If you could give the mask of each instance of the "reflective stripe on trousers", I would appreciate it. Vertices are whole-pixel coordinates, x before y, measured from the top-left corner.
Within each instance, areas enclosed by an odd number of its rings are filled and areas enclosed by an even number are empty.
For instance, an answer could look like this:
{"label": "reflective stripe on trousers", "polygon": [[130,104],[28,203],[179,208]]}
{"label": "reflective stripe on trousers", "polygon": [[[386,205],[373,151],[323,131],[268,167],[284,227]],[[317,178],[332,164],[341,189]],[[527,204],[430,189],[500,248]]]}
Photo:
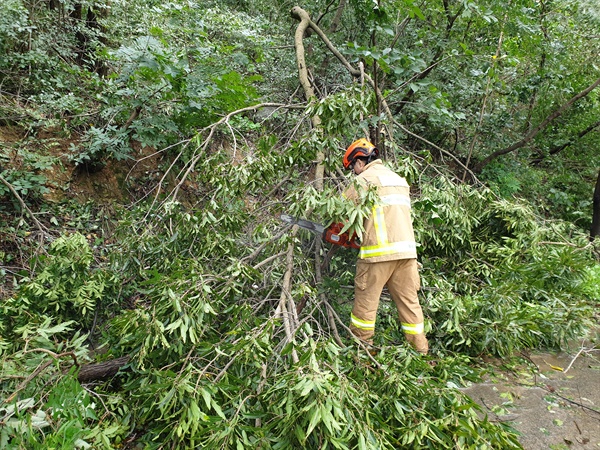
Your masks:
{"label": "reflective stripe on trousers", "polygon": [[404,333],[409,334],[420,334],[424,332],[424,323],[413,324],[402,322],[401,321],[401,326]]}
{"label": "reflective stripe on trousers", "polygon": [[375,320],[369,321],[371,320],[362,320],[358,318],[353,314],[351,314],[351,325],[362,330],[374,330],[375,326]]}

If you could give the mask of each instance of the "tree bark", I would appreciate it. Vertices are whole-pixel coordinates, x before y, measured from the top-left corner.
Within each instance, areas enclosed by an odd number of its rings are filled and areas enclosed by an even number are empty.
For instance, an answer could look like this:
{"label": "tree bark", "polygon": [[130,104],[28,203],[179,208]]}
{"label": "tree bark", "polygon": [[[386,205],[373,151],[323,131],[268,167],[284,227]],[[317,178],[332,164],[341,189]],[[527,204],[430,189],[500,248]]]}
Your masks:
{"label": "tree bark", "polygon": [[573,103],[586,96],[600,85],[600,78],[597,78],[592,84],[582,91],[577,94],[557,109],[545,119],[534,129],[527,134],[523,139],[504,149],[494,152],[477,164],[474,168],[474,172],[479,173],[485,166],[498,157],[507,154],[524,147],[541,131],[550,123],[565,112]]}
{"label": "tree bark", "polygon": [[600,236],[600,170],[597,179],[593,196],[593,212],[592,223],[590,231],[590,241],[594,241],[596,236]]}
{"label": "tree bark", "polygon": [[106,379],[113,376],[124,366],[129,362],[130,358],[129,356],[125,356],[100,363],[87,364],[82,366],[78,375],[78,381],[82,383]]}

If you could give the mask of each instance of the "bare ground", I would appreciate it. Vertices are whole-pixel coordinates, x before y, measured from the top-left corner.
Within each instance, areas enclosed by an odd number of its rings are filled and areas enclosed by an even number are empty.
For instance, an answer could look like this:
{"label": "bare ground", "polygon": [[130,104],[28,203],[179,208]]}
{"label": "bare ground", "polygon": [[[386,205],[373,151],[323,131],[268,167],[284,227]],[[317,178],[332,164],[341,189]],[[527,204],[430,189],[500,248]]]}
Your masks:
{"label": "bare ground", "polygon": [[573,342],[566,351],[557,353],[537,353],[525,356],[523,364],[509,369],[502,365],[483,383],[473,385],[464,389],[465,393],[480,404],[491,420],[506,422],[521,434],[519,440],[525,450],[583,450],[600,449],[600,330],[595,330],[590,337],[579,342]]}

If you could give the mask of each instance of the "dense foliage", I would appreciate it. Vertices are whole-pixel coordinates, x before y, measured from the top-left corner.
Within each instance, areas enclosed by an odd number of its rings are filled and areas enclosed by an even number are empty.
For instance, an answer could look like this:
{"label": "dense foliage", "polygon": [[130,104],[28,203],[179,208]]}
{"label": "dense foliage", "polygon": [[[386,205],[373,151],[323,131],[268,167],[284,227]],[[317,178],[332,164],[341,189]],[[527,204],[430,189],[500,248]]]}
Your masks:
{"label": "dense foliage", "polygon": [[[314,31],[303,35],[314,98],[306,99],[299,87],[291,3],[255,0],[211,2],[97,1],[92,2],[8,0],[0,5],[0,217],[2,298],[0,302],[0,448],[260,448],[265,449],[520,448],[515,431],[505,424],[492,422],[458,387],[477,380],[480,355],[507,356],[526,348],[558,348],[593,325],[600,296],[600,270],[597,245],[589,242],[593,185],[600,163],[598,127],[600,100],[595,84],[600,14],[592,3],[567,1],[476,2],[385,0],[311,1],[301,5],[330,40],[328,48]],[[346,328],[351,307],[355,251],[330,247],[278,220],[283,212],[322,222],[343,221],[357,233],[376,195],[368,190],[361,206],[349,205],[339,195],[350,178],[338,170],[345,145],[366,133],[379,144],[388,163],[411,182],[422,282],[421,298],[433,356],[424,359],[405,344],[391,301],[384,292],[379,311],[375,357],[353,341]],[[96,173],[115,173],[114,185],[95,187],[76,200],[68,198]],[[82,380],[82,371],[121,360],[118,374]],[[333,46],[350,67],[365,66],[363,81],[330,52]],[[109,201],[93,194],[114,190]]]}

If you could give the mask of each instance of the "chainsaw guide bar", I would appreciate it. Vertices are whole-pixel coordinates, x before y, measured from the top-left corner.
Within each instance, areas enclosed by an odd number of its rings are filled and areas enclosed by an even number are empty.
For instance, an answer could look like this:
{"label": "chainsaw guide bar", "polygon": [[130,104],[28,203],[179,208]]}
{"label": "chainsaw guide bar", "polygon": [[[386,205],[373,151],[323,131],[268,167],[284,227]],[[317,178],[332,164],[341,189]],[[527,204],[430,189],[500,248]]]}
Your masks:
{"label": "chainsaw guide bar", "polygon": [[299,219],[286,214],[282,214],[279,218],[283,221],[292,224],[297,225],[302,228],[310,231],[316,234],[321,234],[325,231],[325,227],[323,225],[310,221],[303,219]]}

